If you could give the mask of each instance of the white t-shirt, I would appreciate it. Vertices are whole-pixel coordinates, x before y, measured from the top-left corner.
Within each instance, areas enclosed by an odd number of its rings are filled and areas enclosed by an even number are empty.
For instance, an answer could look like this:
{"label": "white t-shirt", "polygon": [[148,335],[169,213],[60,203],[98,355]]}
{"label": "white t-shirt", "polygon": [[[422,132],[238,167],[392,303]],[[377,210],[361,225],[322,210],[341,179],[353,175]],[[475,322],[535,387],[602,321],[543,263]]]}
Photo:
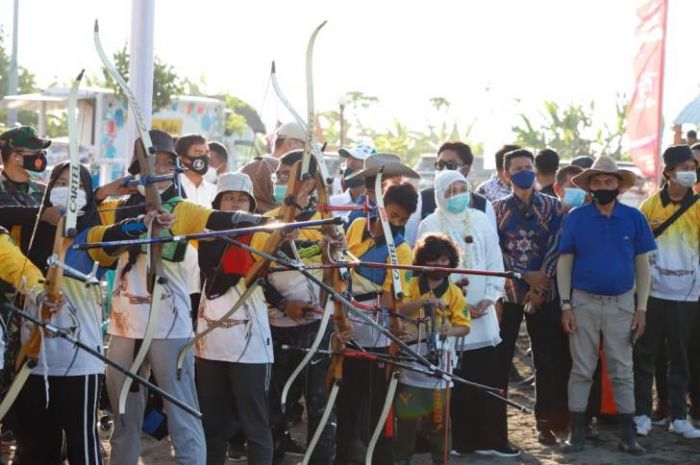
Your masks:
{"label": "white t-shirt", "polygon": [[[147,254],[140,253],[137,260],[128,273],[122,278],[122,272],[128,261],[128,254],[124,253],[119,257],[112,297],[112,310],[109,322],[109,334],[134,339],[140,339],[144,337],[150,310],[150,295],[147,291]],[[165,291],[161,300],[157,328],[154,334],[154,339],[176,339],[189,338],[192,334],[192,321],[190,315],[191,303],[186,278],[191,271],[185,261],[173,262],[162,260],[164,274],[167,279],[165,286]]]}
{"label": "white t-shirt", "polygon": [[[196,204],[207,208],[211,208],[213,199],[216,195],[216,186],[203,178],[198,187],[184,174],[180,174],[180,181],[185,195],[188,200]],[[184,260],[188,268],[187,281],[188,289],[190,294],[201,292],[201,283],[197,249],[189,243],[185,253]]]}
{"label": "white t-shirt", "polygon": [[[102,308],[100,304],[99,287],[95,286],[86,287],[85,283],[64,276],[62,290],[66,303],[52,318],[50,324],[63,329],[72,329],[74,334],[80,341],[103,354],[102,319]],[[104,372],[104,363],[100,360],[75,346],[65,339],[58,337],[44,337],[42,343],[37,366],[32,370],[32,374],[55,376],[80,376]],[[30,337],[34,327],[33,323],[24,320],[21,329],[21,339],[22,343],[26,342]],[[36,316],[40,313],[37,307],[28,305],[26,309]]]}
{"label": "white t-shirt", "polygon": [[[453,386],[452,380],[450,381],[420,373],[404,368],[401,372],[400,382],[404,384],[416,387],[432,389],[444,389]],[[457,363],[458,359],[455,350],[455,338],[451,337],[446,338],[444,342],[439,341],[439,337],[435,337],[438,355],[438,359],[431,362],[447,373],[452,375],[453,369]],[[412,344],[409,346],[421,355],[426,356],[430,353],[430,349],[427,343],[424,341],[418,344]],[[415,361],[411,361],[410,365],[420,369],[426,369],[425,366]]]}
{"label": "white t-shirt", "polygon": [[[270,328],[266,305],[261,287],[257,287],[247,301],[243,303],[239,309],[229,317],[228,323],[215,329],[205,336],[197,341],[195,348],[196,356],[204,359],[240,363],[270,363],[274,361]],[[244,279],[240,279],[237,285],[230,288],[227,292],[215,299],[209,299],[203,294],[198,313],[197,326],[197,332],[201,333],[213,322],[218,320],[231,309],[245,291]]]}

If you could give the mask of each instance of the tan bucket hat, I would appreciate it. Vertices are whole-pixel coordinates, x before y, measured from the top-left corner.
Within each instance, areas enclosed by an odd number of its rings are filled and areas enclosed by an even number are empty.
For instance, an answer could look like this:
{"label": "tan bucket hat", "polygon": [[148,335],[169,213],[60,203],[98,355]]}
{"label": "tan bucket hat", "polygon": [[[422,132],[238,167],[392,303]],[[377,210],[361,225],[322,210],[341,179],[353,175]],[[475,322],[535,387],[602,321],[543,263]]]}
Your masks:
{"label": "tan bucket hat", "polygon": [[608,174],[617,176],[620,180],[620,191],[626,191],[635,185],[638,179],[635,173],[629,170],[618,168],[615,160],[611,157],[606,155],[602,155],[594,161],[592,167],[587,169],[572,179],[573,183],[580,188],[588,192],[591,177],[600,174]]}
{"label": "tan bucket hat", "polygon": [[350,176],[346,180],[357,178],[371,178],[376,176],[383,166],[383,176],[386,178],[399,176],[416,179],[420,178],[419,174],[409,167],[403,164],[399,155],[388,153],[378,153],[370,155],[364,159],[363,168]]}

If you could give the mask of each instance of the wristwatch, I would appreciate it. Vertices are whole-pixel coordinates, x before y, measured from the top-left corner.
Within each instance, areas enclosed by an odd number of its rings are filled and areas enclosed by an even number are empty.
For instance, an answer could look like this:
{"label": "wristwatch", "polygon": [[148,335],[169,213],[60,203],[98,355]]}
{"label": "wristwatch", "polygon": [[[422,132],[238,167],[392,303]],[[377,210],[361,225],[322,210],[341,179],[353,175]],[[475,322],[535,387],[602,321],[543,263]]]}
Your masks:
{"label": "wristwatch", "polygon": [[562,309],[563,309],[566,307],[571,308],[571,300],[567,299],[562,299],[560,302]]}

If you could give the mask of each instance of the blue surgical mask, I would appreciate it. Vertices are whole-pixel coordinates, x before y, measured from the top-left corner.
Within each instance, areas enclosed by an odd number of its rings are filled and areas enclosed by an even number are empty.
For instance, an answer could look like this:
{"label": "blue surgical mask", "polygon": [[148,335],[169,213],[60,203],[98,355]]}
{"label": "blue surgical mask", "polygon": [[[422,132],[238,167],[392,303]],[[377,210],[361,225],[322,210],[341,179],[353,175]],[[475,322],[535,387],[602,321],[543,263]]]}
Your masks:
{"label": "blue surgical mask", "polygon": [[567,205],[572,208],[578,207],[584,204],[586,195],[585,191],[579,188],[565,188],[564,193],[563,202]]}
{"label": "blue surgical mask", "polygon": [[287,187],[286,185],[279,185],[275,184],[274,187],[273,193],[275,200],[278,204],[282,204],[284,201],[286,195]]}
{"label": "blue surgical mask", "polygon": [[451,213],[459,214],[465,211],[469,204],[469,193],[463,193],[451,197],[447,199],[447,210]]}
{"label": "blue surgical mask", "polygon": [[527,189],[531,188],[534,184],[535,179],[536,175],[534,171],[528,170],[521,170],[511,175],[512,183],[521,189]]}

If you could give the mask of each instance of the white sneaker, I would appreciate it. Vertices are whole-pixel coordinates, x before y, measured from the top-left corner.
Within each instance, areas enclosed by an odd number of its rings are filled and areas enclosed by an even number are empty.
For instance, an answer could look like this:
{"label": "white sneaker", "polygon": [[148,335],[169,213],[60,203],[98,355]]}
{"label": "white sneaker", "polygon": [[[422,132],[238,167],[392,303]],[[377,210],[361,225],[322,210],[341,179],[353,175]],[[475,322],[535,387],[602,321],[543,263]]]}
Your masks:
{"label": "white sneaker", "polygon": [[634,421],[637,435],[646,437],[651,432],[652,426],[650,417],[645,415],[635,416]]}
{"label": "white sneaker", "polygon": [[677,419],[672,421],[669,427],[669,431],[673,433],[681,435],[685,438],[692,439],[700,438],[700,431],[692,426],[690,422],[686,419]]}

